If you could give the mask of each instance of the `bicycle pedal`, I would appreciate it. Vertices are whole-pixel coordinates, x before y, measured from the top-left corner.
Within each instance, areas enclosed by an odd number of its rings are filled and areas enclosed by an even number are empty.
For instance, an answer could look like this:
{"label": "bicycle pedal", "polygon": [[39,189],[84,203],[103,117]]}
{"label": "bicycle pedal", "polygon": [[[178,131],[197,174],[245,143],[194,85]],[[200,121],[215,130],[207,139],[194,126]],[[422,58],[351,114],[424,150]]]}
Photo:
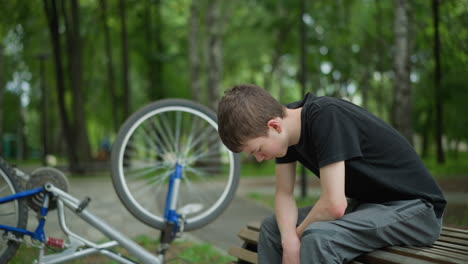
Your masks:
{"label": "bicycle pedal", "polygon": [[75,213],[81,213],[89,204],[91,200],[91,198],[89,197],[85,197],[85,199],[81,201],[78,207],[75,211],[77,212]]}
{"label": "bicycle pedal", "polygon": [[57,238],[49,237],[48,236],[46,243],[46,245],[52,247],[62,249],[65,247],[65,241],[66,240]]}

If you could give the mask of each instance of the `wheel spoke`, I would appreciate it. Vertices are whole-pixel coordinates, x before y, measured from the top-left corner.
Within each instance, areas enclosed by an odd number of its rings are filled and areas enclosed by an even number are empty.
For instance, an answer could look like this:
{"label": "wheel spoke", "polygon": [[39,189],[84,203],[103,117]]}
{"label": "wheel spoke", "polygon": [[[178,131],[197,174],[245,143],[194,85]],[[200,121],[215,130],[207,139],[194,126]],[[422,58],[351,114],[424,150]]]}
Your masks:
{"label": "wheel spoke", "polygon": [[[237,170],[232,170],[233,154],[224,148],[217,132],[214,114],[207,111],[202,107],[192,107],[193,103],[176,101],[172,105],[169,101],[165,100],[147,107],[131,116],[127,122],[128,126],[119,132],[116,142],[117,153],[113,155],[113,162],[119,162],[117,170],[113,168],[113,179],[119,195],[124,204],[137,218],[154,227],[163,228],[165,224],[164,214],[169,183],[176,164],[182,165],[182,176],[177,195],[177,208],[188,203],[201,203],[205,206],[200,212],[189,215],[186,219],[186,230],[191,230],[205,224],[218,215],[227,205],[232,196],[238,181]],[[124,160],[114,158],[123,156]]]}

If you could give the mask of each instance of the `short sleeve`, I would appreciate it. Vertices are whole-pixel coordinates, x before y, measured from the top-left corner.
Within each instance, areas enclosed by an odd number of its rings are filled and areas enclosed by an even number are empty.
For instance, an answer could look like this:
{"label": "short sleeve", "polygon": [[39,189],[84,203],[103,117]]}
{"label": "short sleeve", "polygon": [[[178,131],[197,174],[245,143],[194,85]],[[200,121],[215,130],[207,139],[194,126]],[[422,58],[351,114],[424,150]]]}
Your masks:
{"label": "short sleeve", "polygon": [[279,164],[291,163],[292,162],[298,161],[298,155],[297,151],[294,146],[290,146],[289,148],[288,146],[288,150],[286,155],[282,157],[276,158],[276,163]]}
{"label": "short sleeve", "polygon": [[319,168],[326,166],[333,163],[362,157],[362,154],[360,144],[360,132],[350,116],[341,107],[331,104],[321,108],[312,125],[314,127],[315,127],[312,140],[316,149]]}

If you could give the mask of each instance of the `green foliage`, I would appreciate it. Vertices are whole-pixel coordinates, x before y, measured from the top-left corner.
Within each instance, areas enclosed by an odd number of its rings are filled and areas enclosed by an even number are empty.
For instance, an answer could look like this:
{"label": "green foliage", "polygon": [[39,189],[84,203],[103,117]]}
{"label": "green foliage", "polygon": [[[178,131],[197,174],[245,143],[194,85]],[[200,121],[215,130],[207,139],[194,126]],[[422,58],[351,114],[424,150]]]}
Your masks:
{"label": "green foliage", "polygon": [[438,164],[434,155],[424,159],[424,163],[428,169],[436,178],[441,179],[451,178],[458,177],[468,177],[468,152],[448,152],[447,155],[447,161],[443,164]]}
{"label": "green foliage", "polygon": [[[363,105],[383,119],[388,121],[393,97],[393,59],[394,55],[393,2],[361,0],[347,1],[322,1],[306,1],[306,13],[303,19],[306,25],[307,91],[344,98]],[[223,68],[222,89],[226,89],[236,83],[256,83],[265,87],[283,103],[301,99],[302,92],[299,82],[301,56],[299,26],[300,1],[241,0],[219,2],[223,19],[221,23]],[[142,1],[126,0],[126,6],[130,67],[131,106],[133,111],[154,100],[153,95],[159,98],[176,97],[191,98],[188,52],[189,24],[191,0],[165,1]],[[42,0],[20,1],[1,0],[0,3],[4,12],[0,19],[0,41],[5,47],[13,43],[6,36],[21,27],[23,33],[14,47],[22,47],[16,54],[6,52],[2,63],[3,87],[19,72],[25,72],[31,77],[26,80],[30,88],[25,93],[30,103],[19,108],[9,89],[1,107],[5,117],[3,128],[7,133],[16,129],[11,120],[17,120],[20,112],[24,113],[26,137],[30,149],[41,149],[40,135],[42,110],[41,99],[47,96],[51,151],[56,154],[64,154],[64,149],[57,100],[54,65],[48,28]],[[118,113],[113,113],[107,74],[107,58],[104,42],[104,27],[101,17],[102,11],[98,1],[79,1],[81,34],[83,45],[83,92],[88,130],[93,152],[97,152],[102,138],[114,138],[113,115],[118,116],[119,123],[123,122],[122,109],[122,50],[119,6],[117,1],[107,1],[107,25],[109,29],[115,76],[114,84],[118,99]],[[468,120],[463,113],[468,97],[467,83],[468,53],[466,42],[468,35],[468,0],[451,0],[441,2],[440,17],[441,53],[444,114],[444,135],[448,143],[461,146],[468,141]],[[414,130],[417,134],[428,139],[429,151],[434,137],[435,118],[434,103],[433,21],[430,1],[409,1],[411,44],[411,63]],[[206,105],[206,69],[210,67],[206,60],[207,30],[206,26],[208,1],[199,1],[196,5],[198,12],[199,32],[198,37],[202,102]],[[41,54],[46,55],[44,79],[47,91],[44,96],[40,91],[39,58]],[[71,91],[66,91],[67,109],[71,110]],[[364,91],[368,92],[367,102],[363,102]],[[60,27],[63,36],[64,24],[61,20]],[[69,82],[67,74],[64,79]]]}

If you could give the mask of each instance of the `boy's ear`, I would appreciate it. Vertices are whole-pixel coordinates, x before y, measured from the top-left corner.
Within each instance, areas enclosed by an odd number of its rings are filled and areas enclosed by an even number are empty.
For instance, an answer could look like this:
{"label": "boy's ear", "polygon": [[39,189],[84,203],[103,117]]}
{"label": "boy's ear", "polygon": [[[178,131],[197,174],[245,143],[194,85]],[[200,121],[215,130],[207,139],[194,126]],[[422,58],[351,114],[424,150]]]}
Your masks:
{"label": "boy's ear", "polygon": [[275,129],[278,133],[281,133],[282,131],[282,124],[279,118],[272,118],[274,119],[270,119],[267,123],[267,125],[270,129],[271,128]]}

